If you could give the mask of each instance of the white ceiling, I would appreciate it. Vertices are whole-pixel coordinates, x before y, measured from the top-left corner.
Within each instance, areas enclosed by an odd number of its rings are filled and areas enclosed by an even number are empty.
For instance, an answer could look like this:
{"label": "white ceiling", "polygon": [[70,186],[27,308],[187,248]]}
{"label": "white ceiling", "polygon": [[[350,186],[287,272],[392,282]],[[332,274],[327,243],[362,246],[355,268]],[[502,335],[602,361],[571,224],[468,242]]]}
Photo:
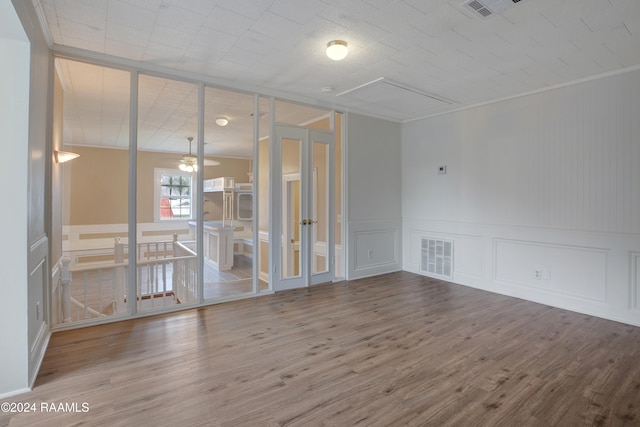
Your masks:
{"label": "white ceiling", "polygon": [[[33,0],[54,45],[77,48],[141,62],[146,66],[197,74],[210,81],[241,89],[259,89],[269,93],[399,121],[403,121],[530,92],[630,67],[640,65],[640,0],[523,0],[503,12],[484,19],[462,6],[464,0],[39,0]],[[332,39],[343,39],[349,43],[350,53],[344,61],[334,62],[324,55],[325,44]],[[375,91],[372,99],[355,87],[370,87],[381,78],[393,84]],[[396,87],[412,96],[407,104],[388,92],[390,87]],[[430,96],[424,104],[415,94]],[[227,115],[221,100],[220,115]],[[229,101],[229,106],[237,105],[237,99]],[[70,74],[65,77],[72,81],[77,77]],[[328,87],[334,88],[332,92],[321,91]]]}

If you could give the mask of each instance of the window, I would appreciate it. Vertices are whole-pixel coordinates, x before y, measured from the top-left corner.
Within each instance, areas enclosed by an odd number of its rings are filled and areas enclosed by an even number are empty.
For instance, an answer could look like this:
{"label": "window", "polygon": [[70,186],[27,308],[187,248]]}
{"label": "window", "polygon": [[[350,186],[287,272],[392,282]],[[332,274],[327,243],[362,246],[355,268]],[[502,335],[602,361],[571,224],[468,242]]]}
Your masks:
{"label": "window", "polygon": [[191,208],[193,203],[192,192],[193,177],[189,174],[178,170],[164,169],[156,169],[155,174],[156,190],[155,219],[162,221],[168,220],[191,219]]}

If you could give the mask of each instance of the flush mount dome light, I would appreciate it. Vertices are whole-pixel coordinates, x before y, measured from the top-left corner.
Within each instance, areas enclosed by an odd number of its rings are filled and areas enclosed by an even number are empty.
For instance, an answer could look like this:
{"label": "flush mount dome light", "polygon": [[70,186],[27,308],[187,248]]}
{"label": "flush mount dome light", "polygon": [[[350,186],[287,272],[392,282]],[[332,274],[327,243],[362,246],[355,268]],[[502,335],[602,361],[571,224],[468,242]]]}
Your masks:
{"label": "flush mount dome light", "polygon": [[227,118],[223,117],[218,117],[217,119],[216,117],[215,123],[219,126],[223,127],[227,125],[229,122],[229,120]]}
{"label": "flush mount dome light", "polygon": [[345,58],[348,53],[347,42],[340,40],[331,40],[327,45],[326,53],[329,58],[333,60],[341,60]]}

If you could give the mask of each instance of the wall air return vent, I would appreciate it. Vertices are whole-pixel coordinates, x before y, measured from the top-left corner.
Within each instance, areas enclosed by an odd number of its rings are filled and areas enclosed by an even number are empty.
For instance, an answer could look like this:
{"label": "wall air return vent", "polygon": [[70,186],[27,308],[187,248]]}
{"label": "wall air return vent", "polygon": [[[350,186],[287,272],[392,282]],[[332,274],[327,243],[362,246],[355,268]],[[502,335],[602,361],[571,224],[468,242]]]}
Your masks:
{"label": "wall air return vent", "polygon": [[435,276],[451,280],[453,279],[453,241],[447,240],[428,238],[422,238],[421,245],[421,261],[420,270],[428,275]]}
{"label": "wall air return vent", "polygon": [[463,6],[469,10],[471,10],[474,14],[479,15],[483,18],[486,18],[495,14],[498,14],[520,2],[522,0],[471,0],[464,3]]}

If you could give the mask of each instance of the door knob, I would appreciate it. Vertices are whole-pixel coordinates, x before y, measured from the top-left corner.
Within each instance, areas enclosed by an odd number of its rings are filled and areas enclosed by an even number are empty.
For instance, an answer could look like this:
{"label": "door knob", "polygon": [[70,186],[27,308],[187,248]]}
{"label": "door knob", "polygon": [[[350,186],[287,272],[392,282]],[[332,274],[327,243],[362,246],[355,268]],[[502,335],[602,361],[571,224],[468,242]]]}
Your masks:
{"label": "door knob", "polygon": [[307,225],[308,221],[305,219],[301,221],[300,224],[303,225]]}

